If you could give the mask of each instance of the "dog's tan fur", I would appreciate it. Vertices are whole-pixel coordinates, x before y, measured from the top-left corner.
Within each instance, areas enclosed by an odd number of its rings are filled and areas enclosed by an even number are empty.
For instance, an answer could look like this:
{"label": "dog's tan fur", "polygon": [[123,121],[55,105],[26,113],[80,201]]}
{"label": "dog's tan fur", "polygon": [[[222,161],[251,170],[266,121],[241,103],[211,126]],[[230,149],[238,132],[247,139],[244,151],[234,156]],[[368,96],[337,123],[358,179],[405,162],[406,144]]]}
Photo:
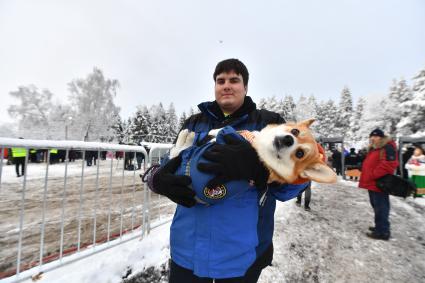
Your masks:
{"label": "dog's tan fur", "polygon": [[[289,183],[293,183],[311,180],[322,183],[334,183],[336,180],[336,175],[334,171],[326,165],[322,159],[316,142],[309,127],[314,122],[314,118],[298,123],[289,123],[278,125],[269,125],[259,132],[253,132],[254,138],[250,142],[258,154],[260,159],[268,169],[270,173],[269,182]],[[170,152],[170,159],[176,156],[183,150],[193,144],[194,137],[194,133],[187,130],[182,130],[178,137],[176,145]],[[273,145],[273,141],[276,136],[291,135],[295,141],[293,145],[287,148],[278,150]],[[304,154],[303,158],[297,158],[295,154],[297,150],[302,150]],[[216,136],[221,129],[210,130],[209,135]],[[292,129],[297,129],[300,133],[296,136],[291,133]]]}

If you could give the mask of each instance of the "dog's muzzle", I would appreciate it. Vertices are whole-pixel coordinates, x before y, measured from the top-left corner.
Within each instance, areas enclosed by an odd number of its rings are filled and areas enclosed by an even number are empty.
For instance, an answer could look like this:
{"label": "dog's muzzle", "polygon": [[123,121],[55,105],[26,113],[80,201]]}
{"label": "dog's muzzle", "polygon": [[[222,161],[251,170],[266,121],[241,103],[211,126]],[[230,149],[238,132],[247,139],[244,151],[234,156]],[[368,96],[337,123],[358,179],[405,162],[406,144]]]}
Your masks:
{"label": "dog's muzzle", "polygon": [[284,136],[276,136],[273,143],[277,150],[279,150],[285,147],[289,147],[293,145],[294,143],[294,138],[290,135],[286,135]]}

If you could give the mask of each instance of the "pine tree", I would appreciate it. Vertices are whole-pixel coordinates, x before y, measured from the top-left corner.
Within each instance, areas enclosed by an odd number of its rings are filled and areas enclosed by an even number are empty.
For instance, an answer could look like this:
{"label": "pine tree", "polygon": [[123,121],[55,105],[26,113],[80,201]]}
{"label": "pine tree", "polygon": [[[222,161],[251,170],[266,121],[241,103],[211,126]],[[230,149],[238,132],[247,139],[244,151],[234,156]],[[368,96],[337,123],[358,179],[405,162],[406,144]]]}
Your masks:
{"label": "pine tree", "polygon": [[125,136],[124,129],[125,131],[125,126],[120,116],[121,115],[118,115],[115,120],[116,122],[111,127],[114,134],[115,139],[120,143],[124,141]]}
{"label": "pine tree", "polygon": [[410,90],[407,85],[405,80],[402,79],[398,81],[394,79],[393,84],[390,88],[388,99],[385,106],[384,116],[383,119],[387,122],[384,129],[389,135],[393,136],[397,136],[398,132],[397,126],[400,122],[403,115],[404,107],[402,107],[403,103],[412,99],[412,95]]}
{"label": "pine tree", "polygon": [[286,95],[282,101],[283,105],[284,112],[283,116],[286,121],[296,121],[295,113],[296,105],[292,96],[290,95]]}
{"label": "pine tree", "polygon": [[352,97],[350,89],[346,86],[345,86],[342,91],[339,105],[338,109],[338,113],[336,117],[335,116],[336,121],[335,126],[337,131],[344,136],[347,136],[349,139],[349,131],[350,123],[353,112],[353,108]]}
{"label": "pine tree", "polygon": [[168,135],[166,112],[163,107],[162,103],[157,104],[159,105],[153,105],[150,110],[151,115],[152,119],[152,123],[150,129],[149,134],[151,138],[151,142],[160,143],[165,143],[167,139]]}
{"label": "pine tree", "polygon": [[134,138],[135,142],[139,144],[143,141],[147,141],[147,137],[149,133],[151,124],[150,114],[146,106],[141,105],[137,107],[137,110],[134,116],[132,121],[134,125]]}
{"label": "pine tree", "polygon": [[338,136],[338,133],[335,133],[335,117],[337,113],[337,108],[333,100],[329,100],[326,102],[320,102],[316,109],[316,118],[315,127],[315,133],[317,137],[334,137]]}
{"label": "pine tree", "polygon": [[309,98],[303,97],[305,96],[301,95],[294,112],[295,112],[295,117],[297,122],[300,122],[307,119],[314,118],[316,115],[316,110],[317,104],[314,97],[310,96]]}
{"label": "pine tree", "polygon": [[183,129],[182,128],[187,118],[186,114],[184,111],[180,117],[179,122],[179,129]]}
{"label": "pine tree", "polygon": [[413,96],[410,101],[406,101],[400,106],[403,110],[405,117],[403,117],[397,126],[401,133],[402,134],[414,134],[420,132],[425,134],[425,69],[422,69],[413,79],[413,88],[412,86]]}
{"label": "pine tree", "polygon": [[366,103],[366,101],[364,98],[360,97],[357,102],[357,104],[354,113],[353,113],[350,125],[351,133],[351,138],[353,142],[359,141],[363,138],[360,135],[359,131],[362,125],[362,121],[363,121]]}
{"label": "pine tree", "polygon": [[166,142],[171,143],[174,141],[177,135],[177,131],[179,130],[177,123],[178,123],[177,117],[173,103],[171,103],[167,111],[166,121],[167,133]]}

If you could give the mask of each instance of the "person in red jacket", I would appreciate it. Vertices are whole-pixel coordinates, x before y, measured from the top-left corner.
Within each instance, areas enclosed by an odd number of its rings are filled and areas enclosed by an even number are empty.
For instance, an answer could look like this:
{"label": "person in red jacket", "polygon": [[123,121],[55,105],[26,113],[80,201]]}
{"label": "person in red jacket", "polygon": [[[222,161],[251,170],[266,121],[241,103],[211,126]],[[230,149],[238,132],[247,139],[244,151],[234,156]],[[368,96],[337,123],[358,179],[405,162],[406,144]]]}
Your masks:
{"label": "person in red jacket", "polygon": [[359,183],[359,187],[369,190],[369,194],[370,202],[375,214],[375,226],[368,229],[372,232],[367,233],[367,236],[374,239],[388,240],[390,237],[390,225],[389,218],[390,206],[389,195],[376,187],[376,180],[381,177],[388,174],[394,174],[396,169],[398,166],[398,157],[395,142],[389,137],[385,135],[383,131],[379,129],[375,129],[370,134],[370,144],[368,153],[362,165],[362,172]]}

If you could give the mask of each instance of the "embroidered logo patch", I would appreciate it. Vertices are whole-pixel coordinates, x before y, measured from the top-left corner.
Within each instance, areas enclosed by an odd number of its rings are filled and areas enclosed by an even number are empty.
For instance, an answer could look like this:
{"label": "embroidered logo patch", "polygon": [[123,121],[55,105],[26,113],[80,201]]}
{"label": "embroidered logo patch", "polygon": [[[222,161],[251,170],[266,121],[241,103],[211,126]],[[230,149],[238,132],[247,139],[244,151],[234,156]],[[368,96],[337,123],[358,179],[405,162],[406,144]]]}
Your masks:
{"label": "embroidered logo patch", "polygon": [[227,193],[227,190],[225,186],[223,185],[219,185],[218,187],[212,188],[205,187],[204,192],[204,194],[207,198],[212,199],[220,199],[225,197]]}

